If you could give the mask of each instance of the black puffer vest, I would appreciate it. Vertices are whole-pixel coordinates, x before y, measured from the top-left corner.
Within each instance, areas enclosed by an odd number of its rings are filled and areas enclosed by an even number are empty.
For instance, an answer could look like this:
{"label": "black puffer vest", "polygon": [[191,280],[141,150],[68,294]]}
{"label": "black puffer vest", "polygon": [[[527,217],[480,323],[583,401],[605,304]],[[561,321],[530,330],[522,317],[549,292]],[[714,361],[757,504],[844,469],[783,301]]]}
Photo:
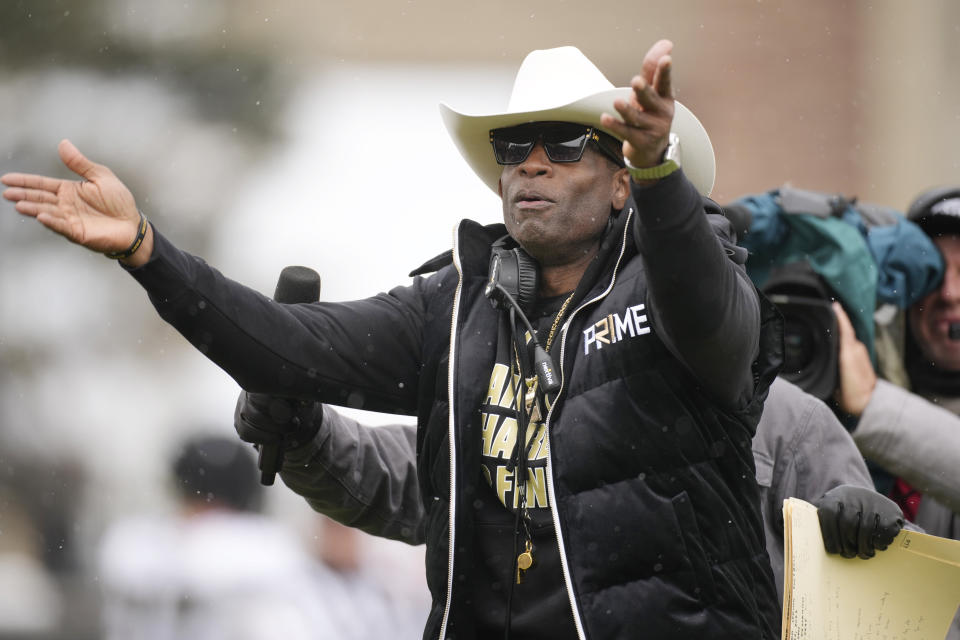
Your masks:
{"label": "black puffer vest", "polygon": [[[708,638],[778,638],[780,611],[766,549],[750,442],[769,386],[776,373],[782,353],[777,313],[763,301],[760,359],[754,364],[755,390],[752,402],[737,413],[725,411],[703,393],[695,379],[661,341],[645,313],[646,281],[629,228],[632,211],[623,211],[613,231],[612,257],[565,323],[561,350],[563,386],[548,418],[550,445],[549,484],[566,585],[579,634],[591,640],[636,637],[651,639]],[[465,220],[458,229],[453,261],[428,278],[422,291],[437,293],[425,300],[424,367],[420,392],[418,472],[427,513],[427,576],[434,603],[423,638],[474,638],[470,601],[472,518],[479,482],[480,405],[488,386],[497,337],[497,313],[483,295],[491,243],[506,232],[501,224],[484,227]],[[445,259],[426,265],[419,272],[434,271]]]}

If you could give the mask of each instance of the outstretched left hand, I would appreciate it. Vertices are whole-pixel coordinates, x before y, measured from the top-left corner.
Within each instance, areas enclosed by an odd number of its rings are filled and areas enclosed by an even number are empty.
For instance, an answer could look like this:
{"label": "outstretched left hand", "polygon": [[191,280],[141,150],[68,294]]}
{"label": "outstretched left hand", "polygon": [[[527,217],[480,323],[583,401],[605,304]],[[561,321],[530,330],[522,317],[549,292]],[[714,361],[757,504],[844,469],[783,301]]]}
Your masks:
{"label": "outstretched left hand", "polygon": [[674,102],[671,77],[672,53],[673,43],[668,40],[660,40],[651,47],[644,57],[641,73],[631,80],[632,94],[628,100],[616,99],[613,105],[623,120],[606,113],[601,116],[601,124],[623,139],[623,154],[632,166],[639,168],[653,167],[660,164],[667,146],[674,113]]}

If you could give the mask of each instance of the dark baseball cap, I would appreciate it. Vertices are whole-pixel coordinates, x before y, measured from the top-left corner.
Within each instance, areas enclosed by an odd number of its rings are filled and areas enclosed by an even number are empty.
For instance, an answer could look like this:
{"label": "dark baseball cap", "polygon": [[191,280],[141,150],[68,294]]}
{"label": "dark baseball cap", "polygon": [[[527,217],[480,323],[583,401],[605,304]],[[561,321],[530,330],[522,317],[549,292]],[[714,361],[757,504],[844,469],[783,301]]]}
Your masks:
{"label": "dark baseball cap", "polygon": [[943,235],[960,235],[960,186],[943,186],[929,189],[918,195],[910,206],[907,213],[907,219],[917,224],[929,235],[933,237]]}

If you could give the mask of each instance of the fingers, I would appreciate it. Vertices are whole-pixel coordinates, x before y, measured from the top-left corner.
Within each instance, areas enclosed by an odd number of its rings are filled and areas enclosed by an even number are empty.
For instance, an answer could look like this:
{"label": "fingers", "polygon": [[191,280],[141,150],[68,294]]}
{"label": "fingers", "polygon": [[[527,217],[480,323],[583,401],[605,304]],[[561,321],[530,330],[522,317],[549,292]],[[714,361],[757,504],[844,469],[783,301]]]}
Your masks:
{"label": "fingers", "polygon": [[[87,180],[92,181],[113,176],[112,171],[105,166],[94,163],[87,158],[68,140],[62,140],[58,146],[58,153],[63,163],[72,171]],[[40,175],[19,173],[9,173],[0,177],[0,182],[10,187],[17,187],[29,190],[37,190],[56,193],[60,188],[67,181]],[[13,194],[19,192],[12,190],[4,191],[4,197],[9,200],[17,200],[22,199]]]}
{"label": "fingers", "polygon": [[58,152],[63,163],[73,172],[92,182],[105,177],[112,176],[112,171],[105,166],[94,163],[87,158],[69,140],[65,139],[58,144]]}
{"label": "fingers", "polygon": [[655,75],[652,83],[658,95],[665,98],[672,98],[673,94],[671,68],[672,70],[672,58],[669,56],[664,56],[659,60]]}
{"label": "fingers", "polygon": [[643,76],[647,81],[656,86],[654,79],[658,69],[659,62],[665,56],[669,56],[672,52],[673,44],[670,40],[662,39],[652,45],[645,55],[642,65],[642,70]]}
{"label": "fingers", "polygon": [[59,210],[53,210],[51,211],[42,211],[35,215],[35,219],[46,228],[75,242],[76,242],[76,233],[69,220],[59,214]]}
{"label": "fingers", "polygon": [[667,113],[672,117],[672,111],[669,104],[672,99],[672,88],[670,78],[671,59],[668,57],[661,60],[654,78],[650,81],[641,75],[634,76],[631,82],[632,94],[629,101],[625,100],[614,100],[614,106],[628,124],[639,126],[644,121],[647,113],[657,117]]}
{"label": "fingers", "polygon": [[15,205],[15,209],[20,213],[27,216],[36,217],[40,215],[57,216],[59,212],[56,202],[52,203],[29,201],[31,200],[18,200]]}
{"label": "fingers", "polygon": [[817,503],[819,521],[825,549],[828,553],[841,555],[846,558],[854,558],[858,553],[861,510],[847,504],[845,498],[852,489],[848,486],[841,485],[827,492]]}
{"label": "fingers", "polygon": [[877,550],[886,550],[903,528],[904,522],[903,518],[896,518],[892,521],[884,522],[881,516],[878,515],[877,519],[874,545]]}
{"label": "fingers", "polygon": [[38,175],[13,173],[4,175],[1,179],[3,183],[12,187],[3,192],[4,198],[15,203],[15,210],[20,214],[34,218],[45,227],[61,235],[71,237],[71,224],[64,216],[59,205],[58,190],[65,181]]}
{"label": "fingers", "polygon": [[20,214],[34,218],[45,227],[59,234],[72,238],[71,231],[71,223],[63,214],[56,202],[55,197],[53,203],[47,202],[35,202],[30,200],[24,199],[16,201],[15,210]]}
{"label": "fingers", "polygon": [[856,340],[856,333],[848,316],[839,302],[833,302],[832,306],[838,321],[838,327],[839,339],[841,343],[848,343],[852,340]]}
{"label": "fingers", "polygon": [[5,190],[2,197],[15,203],[15,210],[20,214],[36,218],[45,226],[52,228],[59,228],[62,216],[58,206],[59,201],[57,195],[49,191],[37,189],[25,189],[18,186]]}
{"label": "fingers", "polygon": [[839,303],[834,302],[832,306],[837,319],[838,331],[839,353],[838,363],[840,380],[834,396],[843,411],[855,416],[862,415],[871,400],[877,382],[877,378],[867,348],[858,338],[850,320]]}
{"label": "fingers", "polygon": [[641,74],[634,76],[631,82],[633,93],[629,100],[614,100],[614,107],[628,126],[644,128],[667,112],[672,118],[672,113],[664,99],[672,99],[672,81],[671,77],[672,59],[669,55],[674,45],[668,40],[662,40],[653,45],[645,57]]}
{"label": "fingers", "polygon": [[861,527],[861,512],[853,509],[847,509],[842,501],[838,506],[837,515],[837,526],[840,552],[841,557],[850,558],[856,557],[859,549],[859,534]]}
{"label": "fingers", "polygon": [[894,502],[870,489],[851,485],[839,485],[826,493],[817,503],[819,520],[825,549],[828,553],[839,554],[846,558],[868,559],[874,557],[877,551],[886,549],[903,527],[902,512]]}
{"label": "fingers", "polygon": [[875,510],[877,515],[875,524],[874,543],[875,549],[884,550],[893,542],[904,526],[903,512],[897,504],[884,496],[879,496],[878,500],[879,504]]}
{"label": "fingers", "polygon": [[601,115],[601,124],[625,140],[640,143],[643,137],[648,137],[651,142],[658,142],[668,134],[673,115],[671,105],[665,101],[640,75],[634,77],[631,83],[633,94],[629,100],[618,99],[612,104],[621,118],[605,113]]}
{"label": "fingers", "polygon": [[627,138],[631,128],[623,121],[607,113],[603,113],[601,116],[601,125],[605,128],[611,130],[618,138],[625,139]]}
{"label": "fingers", "polygon": [[[28,189],[33,189],[56,193],[61,185],[64,181],[59,179],[33,174],[13,173],[9,173],[0,177],[0,182],[10,187]],[[4,197],[10,200],[14,200],[6,194],[13,189],[4,192]]]}
{"label": "fingers", "polygon": [[874,548],[881,551],[885,550],[893,540],[899,532],[902,526],[902,521],[898,522],[885,522],[880,514],[876,514],[874,524],[872,535]]}
{"label": "fingers", "polygon": [[4,191],[3,196],[6,199],[15,202],[25,201],[37,203],[56,204],[58,199],[55,193],[47,190],[22,188],[23,187],[13,187]]}
{"label": "fingers", "polygon": [[[897,506],[892,504],[893,508],[889,511],[881,507],[873,513],[869,523],[873,526],[863,528],[868,530],[867,535],[868,539],[861,542],[859,557],[864,558],[874,557],[876,551],[885,551],[901,531],[904,523],[902,513]],[[891,513],[892,509],[896,511],[896,514]]]}
{"label": "fingers", "polygon": [[838,523],[838,519],[834,510],[825,506],[818,508],[818,517],[820,524],[825,550],[829,553],[834,554],[840,553],[841,547],[840,542],[841,538],[839,534]]}
{"label": "fingers", "polygon": [[879,515],[876,514],[865,516],[860,512],[858,512],[859,525],[857,529],[857,538],[856,555],[862,559],[867,559],[872,558],[875,554],[875,546],[877,527],[879,523]]}
{"label": "fingers", "polygon": [[656,127],[660,117],[657,104],[653,102],[653,93],[648,84],[646,87],[640,90],[644,98],[643,101],[638,100],[629,102],[621,99],[614,100],[614,107],[620,116],[619,120],[610,116],[610,119],[626,133],[632,129],[651,130]]}
{"label": "fingers", "polygon": [[651,167],[660,163],[667,144],[674,113],[671,74],[672,60],[670,56],[674,44],[668,40],[660,40],[650,48],[644,58],[641,72],[630,81],[632,91],[627,98],[614,100],[613,107],[620,117],[605,113],[601,115],[601,125],[623,140],[623,152],[626,159],[635,167]]}

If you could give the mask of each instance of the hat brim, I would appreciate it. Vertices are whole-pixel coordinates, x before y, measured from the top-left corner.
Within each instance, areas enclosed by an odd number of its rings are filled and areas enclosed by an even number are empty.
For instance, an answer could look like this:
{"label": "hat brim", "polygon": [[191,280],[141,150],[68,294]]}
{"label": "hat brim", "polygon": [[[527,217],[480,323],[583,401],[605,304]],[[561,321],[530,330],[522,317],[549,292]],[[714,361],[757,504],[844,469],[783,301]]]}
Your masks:
{"label": "hat brim", "polygon": [[[600,117],[603,112],[614,114],[613,101],[618,98],[628,99],[633,90],[629,88],[616,88],[594,94],[562,106],[542,110],[481,115],[472,115],[458,112],[442,102],[439,106],[443,122],[461,154],[473,170],[488,187],[497,192],[502,169],[496,162],[489,139],[489,130],[532,122],[552,121],[581,123],[602,130],[616,138],[621,138],[600,124]],[[680,137],[681,163],[684,173],[702,195],[709,196],[714,185],[716,166],[713,147],[705,128],[689,109],[675,100],[675,111],[671,131]]]}

